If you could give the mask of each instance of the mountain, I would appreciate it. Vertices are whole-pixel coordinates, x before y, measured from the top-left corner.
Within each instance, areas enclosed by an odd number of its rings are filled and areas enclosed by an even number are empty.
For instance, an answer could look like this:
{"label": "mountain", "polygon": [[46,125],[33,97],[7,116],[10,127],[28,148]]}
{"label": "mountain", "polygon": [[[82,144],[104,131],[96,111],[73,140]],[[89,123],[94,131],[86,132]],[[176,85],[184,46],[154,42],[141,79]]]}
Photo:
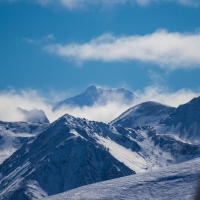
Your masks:
{"label": "mountain", "polygon": [[185,143],[177,138],[170,136],[157,134],[157,132],[151,127],[125,128],[119,125],[113,126],[102,123],[74,117],[69,115],[64,115],[46,128],[43,132],[39,134],[32,140],[27,142],[10,157],[0,165],[1,178],[0,176],[0,199],[16,199],[39,199],[47,196],[56,194],[85,185],[142,172],[152,169],[168,166],[189,160],[200,156],[200,146],[195,144]]}
{"label": "mountain", "polygon": [[153,126],[157,124],[162,118],[164,118],[176,109],[173,107],[167,106],[156,102],[148,101],[135,106],[129,109],[123,113],[118,117],[114,120],[109,123],[112,125],[120,125],[129,128],[140,126]]}
{"label": "mountain", "polygon": [[181,105],[177,108],[168,116],[161,120],[156,128],[157,132],[161,133],[162,134],[172,134],[178,137],[184,141],[186,141],[194,143],[200,143],[200,97],[193,99],[189,102],[185,104]]}
{"label": "mountain", "polygon": [[[105,195],[112,197],[111,191],[117,191],[116,186],[123,187],[116,178],[136,174],[129,181],[127,176],[127,185],[121,178],[121,183],[125,183],[123,189],[119,189],[118,195],[127,199],[127,194],[132,195],[132,189],[138,199],[142,195],[147,199],[151,198],[164,199],[174,199],[175,195],[175,185],[179,185],[179,189],[193,183],[196,178],[197,166],[197,162],[192,160],[200,157],[199,127],[199,119],[200,97],[194,99],[187,103],[176,108],[171,107],[154,102],[146,102],[138,105],[130,109],[109,124],[102,123],[74,117],[67,114],[50,124],[41,124],[38,128],[41,132],[35,134],[33,139],[29,139],[7,159],[0,166],[0,199],[5,200],[38,199],[70,190],[82,186],[115,178],[116,184],[112,186],[112,181],[105,191]],[[24,133],[24,128],[32,130],[37,130],[36,123],[33,129],[29,128],[30,123],[20,124],[11,124],[3,124],[2,132],[5,138],[9,135],[11,130],[13,138],[17,138],[13,134]],[[191,198],[191,185],[188,190],[180,190],[181,198]],[[104,195],[104,192],[97,192],[97,195]],[[13,144],[11,139],[7,144]],[[187,185],[183,182],[188,179]],[[168,196],[164,197],[168,191]]]}
{"label": "mountain", "polygon": [[25,143],[30,139],[34,138],[37,134],[43,131],[48,125],[48,124],[29,123],[25,122],[4,122],[0,121],[0,164],[6,159],[10,156]]}
{"label": "mountain", "polygon": [[124,177],[85,186],[63,193],[49,197],[48,197],[43,200],[73,200],[82,199],[93,200],[91,199],[100,200],[105,200],[107,199],[112,200],[117,199],[124,200],[129,199],[142,200],[140,199],[149,200],[167,200],[171,199],[182,200],[189,200],[194,199],[197,187],[197,182],[199,178],[200,170],[200,158],[193,160],[172,166],[163,168],[158,170],[148,171],[149,172]]}
{"label": "mountain", "polygon": [[85,90],[85,92],[74,97],[61,101],[57,103],[56,104],[53,109],[54,111],[58,109],[63,106],[76,106],[80,107],[87,106],[92,106],[96,103],[103,105],[107,103],[109,101],[121,101],[123,98],[124,103],[131,103],[136,97],[136,95],[124,88],[111,89],[107,89],[97,88],[96,86],[92,85]]}
{"label": "mountain", "polygon": [[19,107],[18,106],[18,110],[22,115],[23,113],[24,118],[26,122],[37,123],[50,123],[43,110],[39,110],[35,109],[28,111],[23,109]]}
{"label": "mountain", "polygon": [[25,144],[1,165],[0,166],[1,175],[0,182],[0,199],[17,199],[37,199],[42,197],[59,193],[84,185],[133,174],[136,173],[113,156],[106,147],[102,145],[98,138],[100,138],[104,135],[109,135],[113,137],[117,137],[120,135],[115,131],[111,131],[108,125],[101,123],[89,121],[83,119],[75,118],[69,115],[65,115],[50,125],[45,131],[41,133],[33,140]]}

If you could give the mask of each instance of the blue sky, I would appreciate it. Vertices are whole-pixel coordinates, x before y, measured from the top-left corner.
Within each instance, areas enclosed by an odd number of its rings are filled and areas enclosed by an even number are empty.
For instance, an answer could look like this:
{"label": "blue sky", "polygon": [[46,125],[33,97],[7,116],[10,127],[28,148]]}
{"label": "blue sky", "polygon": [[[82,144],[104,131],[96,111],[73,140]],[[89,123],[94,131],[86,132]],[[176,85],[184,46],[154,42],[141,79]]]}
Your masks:
{"label": "blue sky", "polygon": [[[186,1],[131,1],[109,1],[109,4],[104,1],[96,1],[100,3],[91,3],[92,1],[85,0],[79,1],[34,1],[4,1],[0,0],[0,52],[0,72],[1,76],[0,81],[0,89],[5,91],[5,88],[12,87],[17,89],[28,88],[37,89],[42,91],[55,90],[63,90],[76,89],[78,92],[84,90],[88,85],[93,84],[101,85],[109,87],[115,87],[124,86],[134,90],[140,89],[156,83],[167,85],[172,90],[178,90],[182,88],[198,89],[200,80],[200,61],[193,62],[188,62],[186,67],[182,66],[190,59],[200,58],[200,52],[196,52],[196,58],[187,58],[175,66],[173,62],[164,64],[159,61],[159,56],[153,61],[143,58],[126,58],[126,54],[120,59],[115,58],[108,60],[103,57],[95,60],[95,55],[91,55],[90,58],[79,58],[78,49],[74,50],[73,55],[61,56],[55,48],[51,53],[45,47],[58,44],[63,47],[75,44],[79,47],[105,35],[115,37],[113,40],[137,36],[138,35],[142,41],[147,34],[150,38],[156,31],[160,33],[162,29],[169,33],[167,35],[178,33],[182,37],[186,34],[199,36],[200,20],[200,9],[198,1],[187,1],[192,3],[188,5]],[[180,54],[195,47],[189,45],[184,46]],[[106,42],[111,44],[109,54],[114,51],[111,39],[105,38]],[[155,43],[164,42],[165,36],[158,42],[156,39],[159,35],[155,37]],[[128,53],[132,54],[131,49],[124,52],[124,54]],[[97,49],[100,44],[96,44],[95,49]],[[114,57],[120,57],[120,53]],[[100,51],[94,53],[99,55]],[[132,44],[138,48],[137,44]],[[168,60],[173,55],[169,55]],[[116,46],[118,49],[122,46]],[[82,50],[86,52],[87,48]]]}
{"label": "blue sky", "polygon": [[150,87],[164,87],[168,93],[178,93],[182,90],[198,93],[200,89],[200,4],[199,0],[104,0],[95,1],[89,0],[9,0],[0,0],[0,88],[1,94],[12,90],[19,91],[36,91],[50,96],[56,92],[64,93],[63,97],[80,93],[88,86],[92,84],[109,88],[125,87],[133,91],[144,91]]}

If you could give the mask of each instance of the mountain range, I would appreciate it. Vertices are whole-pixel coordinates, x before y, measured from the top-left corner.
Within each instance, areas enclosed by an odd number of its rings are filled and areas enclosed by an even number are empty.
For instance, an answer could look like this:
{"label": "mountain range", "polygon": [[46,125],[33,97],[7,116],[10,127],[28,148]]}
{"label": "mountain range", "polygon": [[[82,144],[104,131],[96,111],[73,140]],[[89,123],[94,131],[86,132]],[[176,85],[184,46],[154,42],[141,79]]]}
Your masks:
{"label": "mountain range", "polygon": [[[22,200],[39,199],[71,190],[71,192],[63,193],[58,198],[62,199],[63,195],[71,195],[84,194],[76,199],[83,199],[87,197],[86,191],[93,197],[97,190],[96,199],[108,199],[117,198],[109,193],[113,190],[123,199],[128,199],[128,195],[132,195],[137,199],[169,199],[175,195],[164,197],[167,192],[167,188],[174,193],[173,184],[175,188],[176,183],[180,183],[177,187],[188,186],[182,194],[176,197],[188,199],[195,193],[190,191],[197,178],[197,174],[199,165],[200,149],[200,122],[200,97],[193,99],[189,102],[176,108],[165,105],[155,102],[144,102],[129,109],[108,124],[100,122],[92,121],[82,118],[76,118],[70,115],[66,114],[51,124],[47,123],[1,122],[1,129],[0,148],[14,149],[3,158],[0,167],[0,199],[5,200]],[[101,90],[92,85],[82,94],[77,98],[80,102],[83,96],[82,106],[89,102],[87,98],[93,96],[95,91],[99,94]],[[80,187],[98,182],[103,182],[90,187]],[[86,105],[91,105],[100,100],[97,98]],[[188,177],[192,178],[187,183],[183,183]],[[137,97],[132,93],[129,99]],[[104,182],[103,181],[114,179],[117,181]],[[189,170],[189,165],[193,166],[191,173]],[[131,191],[125,192],[129,188],[134,187]],[[105,90],[110,94],[114,90]],[[106,193],[101,195],[101,188]],[[145,188],[149,188],[146,192],[142,192]],[[65,105],[64,100],[59,106]],[[178,171],[182,169],[184,173]],[[137,195],[137,191],[142,191],[138,194]],[[168,187],[169,182],[172,185]],[[104,183],[107,188],[103,187]],[[80,189],[72,190],[79,187]]]}

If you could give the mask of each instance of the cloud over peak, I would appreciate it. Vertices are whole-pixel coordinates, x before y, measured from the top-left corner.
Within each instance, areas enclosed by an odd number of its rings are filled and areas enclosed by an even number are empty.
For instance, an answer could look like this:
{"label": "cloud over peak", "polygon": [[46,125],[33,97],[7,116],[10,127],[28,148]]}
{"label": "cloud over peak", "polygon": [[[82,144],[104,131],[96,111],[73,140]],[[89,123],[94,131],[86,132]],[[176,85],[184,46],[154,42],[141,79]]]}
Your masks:
{"label": "cloud over peak", "polygon": [[[49,102],[49,97],[47,97],[34,90],[26,90],[18,92],[14,90],[10,91],[0,91],[0,121],[24,121],[24,115],[19,111],[18,107],[22,108],[26,110],[31,110],[36,109],[44,111],[51,123],[52,122],[57,119],[61,116],[67,113],[72,115],[76,117],[80,117],[98,121],[109,122],[131,107],[140,103],[147,101],[153,101],[160,102],[164,104],[176,107],[181,104],[183,104],[191,100],[192,98],[200,96],[200,91],[193,91],[189,89],[184,88],[180,90],[174,92],[170,91],[166,88],[158,86],[150,86],[145,88],[141,91],[133,91],[138,96],[133,101],[127,104],[123,97],[118,95],[112,97],[105,105],[100,102],[95,103],[93,106],[86,106],[82,107],[74,106],[64,106],[53,112],[53,104]],[[59,99],[64,98],[62,94],[53,92],[54,99]]]}

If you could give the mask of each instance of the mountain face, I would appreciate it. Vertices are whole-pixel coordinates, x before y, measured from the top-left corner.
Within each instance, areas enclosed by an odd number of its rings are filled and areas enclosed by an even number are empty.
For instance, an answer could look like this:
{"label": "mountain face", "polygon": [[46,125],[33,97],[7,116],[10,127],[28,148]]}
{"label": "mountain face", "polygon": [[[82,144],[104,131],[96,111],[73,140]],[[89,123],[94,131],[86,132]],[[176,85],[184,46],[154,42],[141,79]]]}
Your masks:
{"label": "mountain face", "polygon": [[0,199],[37,199],[42,197],[59,193],[84,185],[132,174],[136,173],[134,171],[118,160],[111,154],[107,148],[100,143],[98,138],[100,138],[107,134],[117,138],[118,133],[114,131],[109,130],[108,125],[102,123],[92,122],[82,119],[75,118],[69,115],[65,115],[52,124],[43,132],[34,139],[26,144],[17,151],[0,166],[1,175],[0,182]]}
{"label": "mountain face", "polygon": [[24,118],[26,122],[35,123],[50,123],[43,110],[39,110],[35,109],[28,111],[18,107],[18,111],[24,115]]}
{"label": "mountain face", "polygon": [[43,200],[71,200],[84,199],[107,200],[105,199],[113,200],[118,199],[122,200],[131,199],[142,200],[140,199],[151,200],[167,200],[171,199],[182,200],[189,200],[194,199],[197,187],[197,182],[199,178],[200,170],[200,158],[193,160],[176,165],[172,166],[135,175],[128,176],[90,185],[81,187],[73,190],[46,198]]}
{"label": "mountain face", "polygon": [[43,197],[56,194],[85,185],[111,179],[146,171],[149,169],[154,169],[178,163],[195,158],[200,156],[200,146],[191,144],[187,144],[175,138],[157,134],[152,127],[125,128],[119,125],[115,126],[108,125],[100,122],[90,121],[85,119],[75,118],[69,115],[65,115],[53,123],[46,129],[32,140],[25,144],[3,163],[0,167],[1,174],[0,181],[0,199],[26,199],[39,199]]}
{"label": "mountain face", "polygon": [[117,118],[111,122],[109,123],[112,125],[120,125],[129,128],[131,128],[139,126],[153,126],[157,124],[161,119],[166,117],[167,116],[172,112],[176,109],[175,108],[158,103],[149,101],[150,102],[145,102],[135,106],[129,109],[123,113]]}
{"label": "mountain face", "polygon": [[92,106],[96,103],[104,105],[105,104],[109,101],[121,101],[123,97],[123,99],[124,103],[128,103],[132,102],[135,97],[136,99],[136,95],[129,91],[124,88],[113,89],[109,89],[95,88],[97,87],[93,85],[89,87],[88,87],[85,92],[81,94],[76,96],[57,103],[53,108],[54,112],[57,108],[58,109],[63,106],[76,106],[80,107],[87,106]]}
{"label": "mountain face", "polygon": [[0,164],[6,159],[10,156],[25,143],[30,139],[35,137],[38,133],[42,132],[48,125],[49,124],[41,124],[33,123],[35,124],[24,122],[4,122],[0,121]]}
{"label": "mountain face", "polygon": [[186,141],[194,143],[200,143],[200,97],[193,99],[189,102],[183,105],[181,105],[177,108],[168,116],[161,120],[156,128],[157,132],[161,133],[162,134],[171,134],[175,135],[184,141]]}

